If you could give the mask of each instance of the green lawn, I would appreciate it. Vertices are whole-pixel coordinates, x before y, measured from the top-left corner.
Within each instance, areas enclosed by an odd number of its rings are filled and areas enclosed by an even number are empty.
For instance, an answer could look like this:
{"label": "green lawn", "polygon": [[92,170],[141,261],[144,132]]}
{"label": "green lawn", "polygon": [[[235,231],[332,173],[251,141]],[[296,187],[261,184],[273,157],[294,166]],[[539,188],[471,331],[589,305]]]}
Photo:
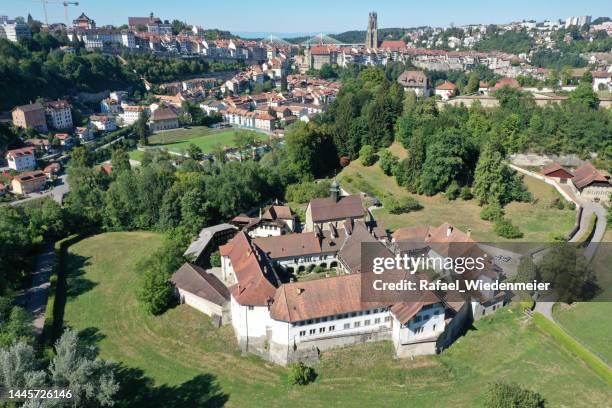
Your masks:
{"label": "green lawn", "polygon": [[[210,153],[217,147],[235,147],[234,139],[234,135],[237,130],[219,129],[213,129],[206,127],[193,127],[188,129],[179,129],[161,132],[151,136],[148,141],[152,145],[162,145],[169,150],[177,152],[185,151],[190,144],[194,144],[201,148],[204,153]],[[248,132],[252,135],[253,139],[265,142],[269,140],[269,136],[258,132],[243,130],[239,130],[242,132]]]}
{"label": "green lawn", "polygon": [[[481,209],[475,200],[466,201],[459,199],[452,201],[446,200],[443,195],[439,194],[433,197],[414,195],[424,207],[421,211],[398,215],[389,214],[384,208],[374,210],[374,216],[381,220],[392,230],[403,227],[408,227],[426,224],[436,226],[448,221],[464,231],[471,227],[473,237],[482,242],[503,242],[508,240],[497,236],[492,229],[492,223],[481,220],[479,216]],[[551,209],[548,205],[553,199],[559,196],[552,186],[529,177],[525,177],[525,183],[536,199],[536,203],[510,203],[505,208],[507,217],[525,234],[522,239],[512,241],[535,242],[548,242],[550,232],[568,234],[575,222],[575,211]],[[394,178],[384,174],[377,163],[369,167],[363,166],[359,160],[355,160],[340,173],[338,178],[343,188],[352,194],[361,191],[380,198],[390,195],[398,197],[411,195],[403,188],[398,186]],[[405,154],[402,147],[396,143],[391,149],[395,155]]]}
{"label": "green lawn", "polygon": [[139,150],[133,150],[129,152],[129,155],[130,159],[138,161],[142,161],[142,159],[144,152]]}
{"label": "green lawn", "polygon": [[[612,333],[612,304],[609,292],[612,287],[612,275],[609,270],[612,263],[612,254],[609,250],[609,246],[612,241],[612,230],[608,229],[605,234],[603,240],[606,244],[600,246],[592,261],[592,266],[597,275],[598,285],[608,293],[599,295],[601,301],[595,301],[575,304],[570,306],[557,304],[554,310],[554,316],[558,323],[569,333],[601,357],[607,360],[608,364],[612,364],[612,347],[610,340]],[[607,335],[602,335],[601,328],[607,329]]]}
{"label": "green lawn", "polygon": [[611,341],[612,333],[612,302],[584,302],[571,305],[559,304],[555,305],[554,312],[555,320],[572,336],[585,345],[610,364],[612,364],[612,345]]}
{"label": "green lawn", "polygon": [[295,406],[322,407],[337,406],[374,407],[388,406],[441,407],[447,406],[470,407],[477,405],[486,383],[497,380],[513,381],[542,393],[552,406],[579,407],[602,407],[609,403],[609,390],[604,382],[575,357],[557,346],[554,340],[543,334],[514,309],[501,311],[476,323],[476,328],[439,356],[395,360],[390,342],[381,342],[327,352],[315,368],[319,375],[315,383],[304,387],[288,387],[285,381],[287,370],[252,356],[240,356],[231,327],[214,328],[207,317],[187,306],[179,306],[158,317],[144,316],[135,299],[137,262],[160,245],[161,237],[155,233],[134,232],[102,234],[83,240],[68,249],[69,294],[64,317],[66,324],[82,331],[86,339],[98,347],[102,357],[122,363],[121,380],[130,384],[122,389],[120,406],[159,406],[170,407],[221,406],[224,402],[228,407]]}

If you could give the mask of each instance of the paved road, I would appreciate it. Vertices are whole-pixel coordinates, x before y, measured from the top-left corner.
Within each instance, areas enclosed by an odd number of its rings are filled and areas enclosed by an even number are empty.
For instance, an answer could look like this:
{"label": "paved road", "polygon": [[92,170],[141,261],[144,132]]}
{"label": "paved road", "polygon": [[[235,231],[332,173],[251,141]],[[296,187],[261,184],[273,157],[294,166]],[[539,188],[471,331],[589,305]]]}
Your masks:
{"label": "paved road", "polygon": [[33,317],[33,325],[36,331],[40,334],[44,326],[45,318],[45,312],[50,285],[49,281],[53,267],[55,254],[52,245],[49,245],[38,257],[35,271],[33,275],[31,287],[24,293],[19,301]]}
{"label": "paved road", "polygon": [[46,192],[30,194],[27,198],[11,202],[10,205],[19,205],[33,200],[43,198],[41,197],[51,196],[56,203],[62,204],[64,196],[71,190],[67,181],[67,176],[65,174],[59,177],[59,184]]}
{"label": "paved road", "polygon": [[549,320],[554,323],[557,324],[553,317],[552,313],[553,307],[557,299],[556,293],[552,293],[545,297],[540,301],[536,302],[534,312],[538,312],[540,313]]}
{"label": "paved road", "polygon": [[607,211],[601,204],[583,201],[581,204],[583,208],[582,216],[581,217],[579,230],[569,242],[576,242],[587,231],[592,214],[596,214],[598,218],[593,236],[589,244],[586,249],[584,254],[587,260],[591,260],[593,257],[599,244],[602,240],[606,229],[606,221]]}

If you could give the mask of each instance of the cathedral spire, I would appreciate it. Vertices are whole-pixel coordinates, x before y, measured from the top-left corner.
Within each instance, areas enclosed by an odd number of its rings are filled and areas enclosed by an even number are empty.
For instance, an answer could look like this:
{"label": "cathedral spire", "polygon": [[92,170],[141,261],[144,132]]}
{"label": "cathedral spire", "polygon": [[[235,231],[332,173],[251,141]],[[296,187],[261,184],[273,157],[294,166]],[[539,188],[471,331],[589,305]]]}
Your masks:
{"label": "cathedral spire", "polygon": [[378,47],[378,43],[377,20],[377,12],[370,12],[369,14],[367,31],[365,45],[368,48],[374,49]]}

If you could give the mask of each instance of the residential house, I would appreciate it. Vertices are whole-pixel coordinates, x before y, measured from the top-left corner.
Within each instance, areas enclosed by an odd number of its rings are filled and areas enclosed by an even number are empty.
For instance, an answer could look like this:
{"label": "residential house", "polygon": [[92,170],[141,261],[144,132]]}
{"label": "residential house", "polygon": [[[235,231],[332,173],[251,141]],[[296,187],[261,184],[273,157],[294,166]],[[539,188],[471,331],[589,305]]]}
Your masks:
{"label": "residential house", "polygon": [[72,115],[71,108],[70,104],[66,101],[62,100],[47,102],[45,111],[49,122],[52,128],[59,130],[68,129],[72,129],[73,125]]}
{"label": "residential house", "polygon": [[252,218],[245,215],[240,215],[232,219],[231,223],[242,228],[252,238],[259,237],[280,236],[295,231],[296,225],[295,215],[288,206],[277,205],[273,205],[262,214],[260,210],[260,217]]}
{"label": "residential house", "polygon": [[89,126],[85,127],[79,127],[75,128],[75,134],[78,139],[82,142],[87,142],[93,140],[94,136],[94,132],[92,130]]}
{"label": "residential house", "polygon": [[103,132],[109,132],[113,131],[117,129],[117,125],[115,121],[114,117],[106,115],[91,115],[89,118],[90,124],[94,126],[98,131]]}
{"label": "residential house", "polygon": [[168,108],[164,107],[160,107],[153,111],[150,117],[149,122],[149,127],[152,132],[163,130],[174,129],[179,127],[178,115]]}
{"label": "residential house", "polygon": [[256,114],[255,119],[254,127],[268,132],[272,132],[275,128],[275,122],[276,118],[267,113],[263,114]]}
{"label": "residential house", "polygon": [[213,112],[219,112],[224,110],[228,107],[227,106],[223,101],[215,100],[210,100],[212,101],[203,102],[200,104],[200,108],[204,111],[205,111],[207,115],[209,115]]}
{"label": "residential house", "polygon": [[61,168],[59,163],[55,162],[53,162],[46,166],[43,170],[43,171],[47,177],[48,180],[53,180],[55,177],[59,172]]}
{"label": "residential house", "polygon": [[104,99],[100,102],[100,109],[103,114],[112,115],[116,115],[120,114],[122,110],[121,108],[120,101],[113,99],[109,97]]}
{"label": "residential house", "polygon": [[592,71],[593,81],[593,90],[597,92],[598,91],[612,91],[612,71],[604,72],[606,71]]}
{"label": "residential house", "polygon": [[404,88],[404,91],[411,91],[415,93],[418,97],[428,97],[430,94],[429,81],[425,73],[422,71],[407,70],[400,74],[397,80],[400,85]]}
{"label": "residential house", "polygon": [[88,30],[95,29],[96,27],[95,21],[87,16],[83,13],[77,18],[78,19],[73,20],[73,27],[77,29]]}
{"label": "residential house", "polygon": [[46,185],[47,179],[47,175],[42,171],[34,171],[30,172],[24,173],[14,177],[11,182],[12,184],[12,190],[14,194],[18,194],[23,195],[42,191]]}
{"label": "residential house", "polygon": [[7,151],[6,155],[6,159],[8,163],[9,168],[15,170],[19,172],[36,168],[36,160],[34,151],[34,147],[24,147],[26,148],[15,149]]}
{"label": "residential house", "polygon": [[34,139],[28,139],[25,143],[26,145],[34,148],[36,153],[43,155],[50,152],[52,150],[51,145],[51,144],[48,139],[36,138],[32,138]]}
{"label": "residential house", "polygon": [[439,85],[435,88],[435,95],[440,97],[443,100],[447,100],[455,96],[457,91],[457,89],[456,85],[451,82],[447,81],[443,81],[445,82]]}
{"label": "residential house", "polygon": [[123,121],[123,126],[128,126],[134,124],[140,117],[143,112],[148,113],[148,108],[144,106],[134,105],[123,105],[123,112],[119,116]]}
{"label": "residential house", "polygon": [[70,135],[66,133],[59,133],[54,136],[58,141],[59,141],[61,146],[65,148],[70,148],[74,145],[74,141],[71,135]]}
{"label": "residential house", "polygon": [[12,121],[14,126],[24,128],[32,128],[42,132],[46,132],[48,131],[44,107],[38,103],[29,104],[15,107],[12,111]]}

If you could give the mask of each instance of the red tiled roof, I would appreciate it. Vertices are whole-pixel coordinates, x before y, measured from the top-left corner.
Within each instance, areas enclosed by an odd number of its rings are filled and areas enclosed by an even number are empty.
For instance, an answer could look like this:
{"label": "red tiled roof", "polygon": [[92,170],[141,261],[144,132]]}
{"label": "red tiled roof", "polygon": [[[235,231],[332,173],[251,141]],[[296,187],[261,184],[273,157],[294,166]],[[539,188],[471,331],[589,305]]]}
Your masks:
{"label": "red tiled roof", "polygon": [[112,165],[105,163],[100,166],[100,171],[103,173],[107,174],[111,174],[113,170],[113,169]]}
{"label": "red tiled roof", "polygon": [[494,87],[491,88],[491,90],[497,90],[502,88],[506,86],[508,86],[512,88],[520,88],[520,85],[516,79],[507,77],[503,77],[505,78],[502,78],[498,81],[497,82]]}
{"label": "red tiled roof", "polygon": [[34,153],[34,148],[32,147],[26,147],[24,148],[9,150],[6,155],[15,158],[21,156],[33,155]]}
{"label": "red tiled roof", "polygon": [[59,163],[55,162],[48,165],[44,168],[43,172],[46,173],[54,172],[60,169],[60,167]]}
{"label": "red tiled roof", "polygon": [[151,118],[152,121],[169,120],[173,120],[178,118],[178,116],[171,110],[167,108],[158,108],[152,113]]}
{"label": "red tiled roof", "polygon": [[387,40],[382,42],[380,48],[384,49],[388,49],[392,51],[397,51],[404,50],[406,47],[406,43],[402,40]]}
{"label": "red tiled roof", "polygon": [[290,207],[282,205],[273,205],[263,214],[262,218],[267,219],[272,219],[270,220],[277,219],[290,220],[294,218],[293,212],[292,212]]}
{"label": "red tiled roof", "polygon": [[55,101],[47,102],[46,105],[48,108],[57,109],[61,109],[70,108],[70,104],[66,101],[62,100],[59,100]]}
{"label": "red tiled roof", "polygon": [[418,301],[404,302],[400,302],[395,304],[391,307],[391,311],[395,316],[398,321],[402,324],[405,324],[421,310],[424,306],[432,304],[440,303],[440,299],[435,295],[431,292],[427,291],[422,293],[421,299]]}
{"label": "red tiled roof", "polygon": [[36,171],[28,172],[27,173],[23,173],[14,177],[13,180],[17,180],[20,182],[30,182],[39,179],[43,178],[47,179],[45,173],[39,170]]}
{"label": "red tiled roof", "polygon": [[270,309],[270,316],[276,320],[288,322],[296,322],[321,317],[330,316],[375,308],[381,306],[389,306],[389,303],[361,302],[361,274],[352,274],[309,281],[283,284],[275,293],[274,302]]}
{"label": "red tiled roof", "polygon": [[13,109],[14,110],[20,110],[24,112],[27,112],[39,110],[44,110],[43,106],[42,106],[38,103],[33,103],[35,104],[30,104],[18,106]]}
{"label": "red tiled roof", "polygon": [[592,184],[597,182],[610,184],[610,181],[599,171],[592,165],[592,164],[588,163],[574,170],[574,177],[572,180],[573,184],[579,189],[582,189]]}
{"label": "red tiled roof", "polygon": [[263,114],[259,114],[255,117],[258,119],[263,120],[275,120],[275,118],[269,114],[265,113]]}
{"label": "red tiled roof", "polygon": [[269,256],[274,259],[286,257],[296,257],[311,254],[317,254],[321,252],[321,247],[319,239],[314,232],[308,232],[306,233],[292,234],[258,238],[254,238],[253,243]]}
{"label": "red tiled roof", "polygon": [[550,165],[543,168],[540,172],[541,174],[546,176],[559,171],[563,173],[564,172],[566,176],[565,178],[572,178],[573,176],[572,172],[557,163],[554,163]]}
{"label": "red tiled roof", "polygon": [[446,90],[453,91],[457,89],[456,85],[448,81],[446,81],[440,85],[436,87],[436,90]]}
{"label": "red tiled roof", "polygon": [[215,276],[207,272],[198,266],[190,263],[185,263],[175,272],[170,280],[176,287],[198,296],[218,305],[222,306],[229,300],[230,294],[226,286]]}
{"label": "red tiled roof", "polygon": [[237,302],[242,305],[265,306],[273,299],[276,288],[271,281],[276,281],[276,278],[270,270],[263,271],[259,261],[258,256],[249,239],[245,233],[241,231],[231,240],[226,244],[219,248],[221,255],[229,257],[236,277],[237,283],[233,285],[229,288],[230,292]]}
{"label": "red tiled roof", "polygon": [[334,201],[331,197],[313,199],[309,204],[313,221],[318,222],[358,217],[363,217],[364,211],[361,196],[359,195],[351,195],[347,196],[341,197],[338,201]]}

